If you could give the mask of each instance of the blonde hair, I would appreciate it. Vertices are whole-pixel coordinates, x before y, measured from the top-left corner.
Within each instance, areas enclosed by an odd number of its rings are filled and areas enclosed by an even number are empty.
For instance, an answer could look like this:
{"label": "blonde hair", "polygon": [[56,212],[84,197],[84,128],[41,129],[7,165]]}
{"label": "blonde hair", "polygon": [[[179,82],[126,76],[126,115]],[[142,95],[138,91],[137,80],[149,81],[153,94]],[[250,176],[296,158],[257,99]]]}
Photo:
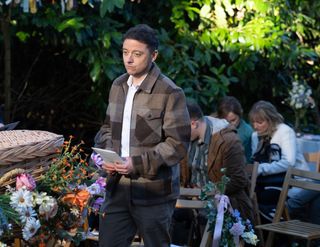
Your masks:
{"label": "blonde hair", "polygon": [[283,117],[277,110],[275,106],[271,103],[270,102],[261,100],[261,101],[256,102],[252,107],[249,113],[249,118],[251,122],[252,123],[256,121],[267,121],[269,126],[266,134],[271,137],[274,132],[276,131],[277,127],[279,124],[284,122],[284,118]]}

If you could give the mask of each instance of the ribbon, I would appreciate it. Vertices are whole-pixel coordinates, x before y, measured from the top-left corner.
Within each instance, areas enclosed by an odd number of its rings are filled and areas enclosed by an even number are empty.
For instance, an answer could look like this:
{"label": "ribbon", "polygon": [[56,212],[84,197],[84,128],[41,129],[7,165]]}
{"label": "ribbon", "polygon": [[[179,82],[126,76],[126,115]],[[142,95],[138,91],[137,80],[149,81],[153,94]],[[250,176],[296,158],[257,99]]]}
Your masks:
{"label": "ribbon", "polygon": [[240,243],[239,235],[235,236],[234,235],[233,239],[236,247],[240,245],[239,241]]}
{"label": "ribbon", "polygon": [[80,208],[81,212],[82,210],[87,203],[89,199],[90,195],[90,193],[86,190],[81,190],[75,193],[67,193],[61,200],[63,203],[76,205]]}
{"label": "ribbon", "polygon": [[30,11],[33,15],[34,14],[38,11],[37,10],[36,0],[29,0],[29,3]]}
{"label": "ribbon", "polygon": [[62,15],[63,14],[65,13],[65,0],[61,0],[60,2]]}
{"label": "ribbon", "polygon": [[219,242],[220,242],[223,224],[224,218],[224,214],[226,210],[229,210],[230,213],[233,213],[233,210],[230,203],[229,199],[226,195],[222,195],[219,194],[215,195],[215,198],[218,203],[217,208],[217,213],[215,227],[213,236],[212,247],[219,247]]}
{"label": "ribbon", "polygon": [[23,0],[22,5],[23,11],[24,13],[28,13],[29,11],[29,0]]}

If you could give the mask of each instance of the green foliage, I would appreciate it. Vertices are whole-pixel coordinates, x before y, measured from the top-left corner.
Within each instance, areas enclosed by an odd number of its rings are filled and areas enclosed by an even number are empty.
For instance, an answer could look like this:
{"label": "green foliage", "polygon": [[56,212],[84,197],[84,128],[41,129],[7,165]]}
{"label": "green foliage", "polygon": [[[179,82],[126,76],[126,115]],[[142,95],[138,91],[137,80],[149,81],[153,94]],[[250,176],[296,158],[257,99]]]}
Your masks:
{"label": "green foliage", "polygon": [[100,13],[101,17],[104,17],[108,11],[110,13],[114,11],[115,7],[120,8],[122,8],[124,4],[125,0],[103,0],[100,6]]}
{"label": "green foliage", "polygon": [[[62,14],[59,4],[52,5],[47,3],[35,14],[23,14],[14,7],[12,14],[12,33],[27,46],[29,41],[36,40],[43,49],[53,46],[61,50],[60,54],[67,53],[70,58],[85,65],[91,78],[91,93],[85,100],[88,106],[98,108],[103,116],[107,94],[113,79],[124,71],[121,54],[122,35],[128,28],[138,23],[146,23],[158,30],[160,40],[159,55],[157,61],[163,72],[183,88],[187,96],[196,99],[206,113],[210,113],[219,99],[227,93],[238,97],[247,113],[253,102],[259,99],[267,99],[278,105],[287,97],[287,89],[296,74],[314,90],[313,98],[320,103],[319,65],[320,43],[320,5],[319,1],[295,0],[272,0],[268,1],[256,0],[171,0],[167,1],[141,0],[141,3],[121,0],[105,0],[95,4],[94,8],[81,4],[75,9]],[[289,121],[294,121],[289,109],[283,108]]]}
{"label": "green foliage", "polygon": [[[272,91],[270,96],[283,98],[286,93],[285,88],[291,83],[293,72],[310,81],[316,78],[309,76],[319,73],[319,68],[313,65],[319,60],[318,45],[314,41],[319,39],[319,23],[315,20],[319,19],[319,15],[312,11],[312,18],[309,14],[307,1],[283,1],[279,0],[267,1],[244,1],[240,0],[234,1],[228,0],[206,1],[202,0],[194,1],[172,1],[176,5],[172,10],[172,20],[180,36],[190,37],[196,50],[202,44],[204,50],[212,50],[209,63],[198,67],[198,71],[202,76],[193,82],[198,90],[198,98],[204,106],[215,102],[217,98],[229,92],[234,82],[240,82],[246,89],[246,97],[233,92],[241,100],[245,106],[254,103],[248,101],[265,97],[263,87],[259,86],[263,80],[271,75],[276,75],[268,83]],[[184,81],[185,88],[192,88],[192,82]],[[189,49],[188,54],[193,60],[193,51]],[[256,95],[248,99],[249,94]],[[219,73],[209,73],[218,70]],[[205,87],[200,87],[202,81]],[[319,3],[315,7],[319,9]],[[310,3],[313,7],[315,4]],[[204,54],[200,55],[205,58]]]}

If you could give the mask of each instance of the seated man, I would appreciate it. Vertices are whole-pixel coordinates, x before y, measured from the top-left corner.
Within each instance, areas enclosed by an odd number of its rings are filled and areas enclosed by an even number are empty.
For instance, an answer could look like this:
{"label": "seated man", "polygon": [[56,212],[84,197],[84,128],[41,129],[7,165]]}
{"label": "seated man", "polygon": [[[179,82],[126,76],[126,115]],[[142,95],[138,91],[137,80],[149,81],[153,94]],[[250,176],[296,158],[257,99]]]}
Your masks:
{"label": "seated man", "polygon": [[[232,207],[239,210],[243,219],[249,219],[253,223],[253,213],[252,204],[249,195],[249,181],[245,170],[246,160],[242,144],[237,134],[236,129],[225,120],[204,116],[199,106],[195,103],[188,102],[187,106],[190,117],[191,125],[191,142],[189,148],[187,157],[181,163],[181,182],[183,187],[195,187],[200,188],[210,181],[217,182],[222,178],[221,168],[226,168],[226,175],[230,180],[227,184],[225,194],[229,197]],[[178,208],[173,217],[173,222],[182,218]],[[175,240],[173,235],[173,244]]]}

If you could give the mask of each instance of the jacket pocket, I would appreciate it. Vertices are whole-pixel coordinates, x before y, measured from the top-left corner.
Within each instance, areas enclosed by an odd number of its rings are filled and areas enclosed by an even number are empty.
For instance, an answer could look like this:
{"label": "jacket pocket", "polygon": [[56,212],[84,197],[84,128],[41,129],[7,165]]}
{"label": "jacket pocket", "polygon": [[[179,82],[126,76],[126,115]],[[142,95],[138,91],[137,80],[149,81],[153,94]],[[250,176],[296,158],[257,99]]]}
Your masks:
{"label": "jacket pocket", "polygon": [[139,112],[137,113],[136,122],[135,135],[138,141],[142,144],[152,144],[159,143],[162,139],[163,114],[162,110],[155,109],[151,109],[145,112]]}

